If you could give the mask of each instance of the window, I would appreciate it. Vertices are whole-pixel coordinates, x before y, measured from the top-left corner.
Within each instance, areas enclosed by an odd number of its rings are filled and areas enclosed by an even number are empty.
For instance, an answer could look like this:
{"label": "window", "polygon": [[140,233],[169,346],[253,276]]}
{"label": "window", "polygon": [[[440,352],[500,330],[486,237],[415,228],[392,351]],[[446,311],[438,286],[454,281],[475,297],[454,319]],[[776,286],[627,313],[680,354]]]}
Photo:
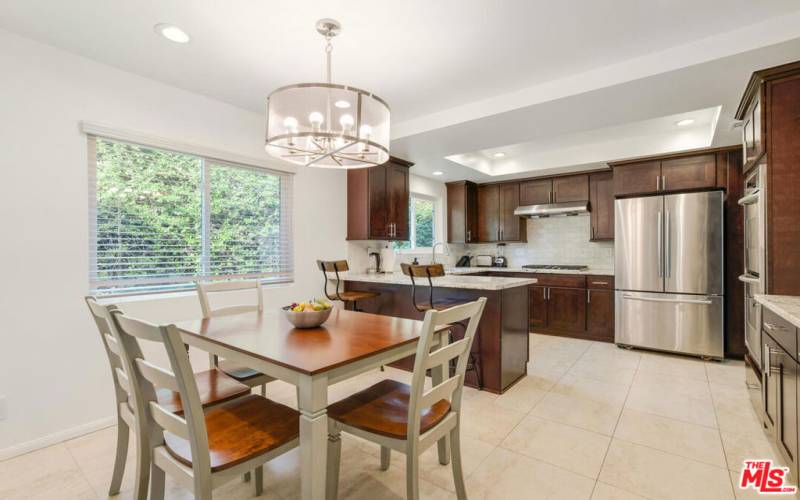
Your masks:
{"label": "window", "polygon": [[395,242],[394,247],[397,249],[410,249],[431,248],[435,240],[435,200],[431,198],[420,195],[412,194],[410,200],[409,206],[410,236],[409,241]]}
{"label": "window", "polygon": [[90,221],[91,245],[90,282],[93,291],[118,293],[189,288],[198,277],[259,278],[269,282],[287,282],[293,279],[291,239],[291,175],[230,163],[194,155],[90,136],[89,141],[90,177]]}

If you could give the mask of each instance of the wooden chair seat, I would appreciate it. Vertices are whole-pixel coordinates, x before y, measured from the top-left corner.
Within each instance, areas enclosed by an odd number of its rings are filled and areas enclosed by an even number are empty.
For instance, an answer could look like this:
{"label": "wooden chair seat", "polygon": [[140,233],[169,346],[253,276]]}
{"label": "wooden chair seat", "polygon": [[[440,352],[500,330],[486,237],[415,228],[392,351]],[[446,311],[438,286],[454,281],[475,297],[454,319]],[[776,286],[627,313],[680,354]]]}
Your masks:
{"label": "wooden chair seat", "polygon": [[[210,370],[194,374],[202,406],[209,406],[225,402],[239,397],[248,395],[252,391],[250,387],[240,383],[233,378],[217,370]],[[165,388],[159,388],[156,393],[159,403],[166,409],[180,415],[183,411],[180,394]]]}
{"label": "wooden chair seat", "polygon": [[[299,437],[299,412],[288,407],[257,395],[251,395],[221,404],[205,411],[205,423],[207,431],[211,468],[212,472],[224,470],[239,464],[284,445]],[[176,459],[187,466],[192,467],[190,443],[186,440],[168,432],[164,432],[167,451]]]}
{"label": "wooden chair seat", "polygon": [[343,291],[339,293],[339,295],[343,301],[359,301],[376,297],[380,295],[379,293],[362,291]]}
{"label": "wooden chair seat", "polygon": [[[346,425],[377,434],[397,439],[406,439],[407,435],[410,393],[411,387],[403,383],[392,380],[384,380],[328,407],[328,416]],[[450,403],[446,400],[440,400],[431,407],[421,410],[421,434],[430,429],[442,420],[450,411]]]}
{"label": "wooden chair seat", "polygon": [[239,382],[247,383],[259,377],[267,377],[270,381],[275,379],[255,370],[232,362],[228,360],[224,360],[220,359],[217,366],[222,372]]}

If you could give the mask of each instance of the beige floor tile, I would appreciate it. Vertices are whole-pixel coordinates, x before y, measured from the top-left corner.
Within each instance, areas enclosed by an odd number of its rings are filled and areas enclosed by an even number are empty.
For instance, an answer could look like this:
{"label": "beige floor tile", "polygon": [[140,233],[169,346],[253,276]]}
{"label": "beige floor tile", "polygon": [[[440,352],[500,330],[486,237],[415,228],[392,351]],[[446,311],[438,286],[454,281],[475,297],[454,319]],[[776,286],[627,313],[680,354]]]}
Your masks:
{"label": "beige floor tile", "polygon": [[643,500],[646,498],[599,481],[598,481],[595,486],[591,500]]}
{"label": "beige floor tile", "polygon": [[709,383],[709,385],[712,396],[715,401],[722,402],[740,402],[746,404],[750,404],[750,394],[747,388],[743,382],[740,384],[728,384],[715,382]]}
{"label": "beige floor tile", "polygon": [[760,435],[753,435],[733,433],[728,431],[721,431],[721,437],[727,460],[727,466],[730,470],[738,473],[742,468],[744,460],[749,459],[771,459],[776,463],[784,466],[788,465],[774,446],[765,434]]}
{"label": "beige floor tile", "polygon": [[[113,426],[63,443],[93,488],[97,495],[103,498],[107,496],[114,465],[116,450],[116,441],[117,427]],[[121,487],[121,492],[132,491],[135,479],[135,465],[136,455],[134,434],[130,433],[129,443],[126,466]]]}
{"label": "beige floor tile", "polygon": [[673,376],[665,373],[639,370],[634,378],[633,387],[646,387],[652,390],[667,389],[671,392],[695,398],[711,399],[711,393],[708,382],[694,379]]}
{"label": "beige floor tile", "polygon": [[718,429],[698,425],[625,408],[615,431],[614,437],[689,458],[720,467],[726,467],[725,455],[720,438]]}
{"label": "beige floor tile", "polygon": [[552,386],[552,382],[548,379],[534,375],[525,377],[503,394],[498,396],[493,403],[502,407],[524,413],[528,413],[547,393],[547,390]]}
{"label": "beige floor tile", "polygon": [[743,361],[737,360],[726,360],[719,362],[710,362],[705,365],[707,376],[710,383],[734,385],[737,386],[743,386],[745,382],[745,366]]}
{"label": "beige floor tile", "polygon": [[0,498],[7,500],[37,499],[48,500],[57,498],[62,499],[97,499],[98,497],[90,484],[83,475],[78,465],[63,444],[59,444],[7,460],[0,463]]}
{"label": "beige floor tile", "polygon": [[641,381],[637,379],[632,385],[625,404],[626,408],[668,417],[691,423],[713,427],[717,426],[714,409],[710,393],[704,394],[702,389],[697,390],[690,380],[684,387],[678,387],[662,384]]}
{"label": "beige floor tile", "polygon": [[715,399],[714,404],[719,430],[748,435],[755,437],[763,436],[763,426],[749,401],[726,400],[728,399],[719,400]]}
{"label": "beige floor tile", "polygon": [[495,404],[475,403],[466,399],[462,404],[462,414],[461,419],[462,435],[478,439],[494,446],[498,445],[524,417],[526,413],[509,409]]}
{"label": "beige floor tile", "polygon": [[622,408],[622,404],[612,404],[551,392],[546,395],[534,408],[530,414],[609,436],[612,435]]}
{"label": "beige floor tile", "polygon": [[657,353],[643,353],[639,368],[640,371],[659,373],[679,378],[685,378],[707,382],[707,377],[705,367],[706,363],[698,359],[682,356]]}
{"label": "beige floor tile", "polygon": [[729,499],[733,497],[728,471],[724,469],[701,463],[696,461],[614,438],[612,442],[599,477],[600,481],[649,498],[685,500],[696,499],[700,500]]}
{"label": "beige floor tile", "polygon": [[593,479],[598,475],[611,438],[601,434],[547,420],[534,416],[528,416],[515,428],[503,442],[501,446],[529,457],[541,460]]}
{"label": "beige floor tile", "polygon": [[597,342],[593,342],[583,355],[582,359],[587,360],[612,362],[621,367],[633,368],[637,368],[642,356],[640,352],[634,350],[630,350],[618,347],[614,343]]}
{"label": "beige floor tile", "polygon": [[550,500],[574,500],[589,499],[594,485],[594,480],[579,475],[551,465],[502,448],[497,448],[478,468],[467,481],[467,491],[470,499],[493,500],[522,499],[531,500],[545,499]]}
{"label": "beige floor tile", "polygon": [[569,374],[597,380],[605,382],[625,385],[629,386],[632,382],[637,371],[636,367],[626,361],[621,363],[614,360],[595,358],[587,358],[584,356],[577,361],[568,371]]}
{"label": "beige floor tile", "polygon": [[613,405],[622,405],[626,398],[629,388],[627,385],[601,381],[591,378],[587,378],[580,375],[576,375],[570,372],[561,379],[551,391],[554,393],[606,403]]}

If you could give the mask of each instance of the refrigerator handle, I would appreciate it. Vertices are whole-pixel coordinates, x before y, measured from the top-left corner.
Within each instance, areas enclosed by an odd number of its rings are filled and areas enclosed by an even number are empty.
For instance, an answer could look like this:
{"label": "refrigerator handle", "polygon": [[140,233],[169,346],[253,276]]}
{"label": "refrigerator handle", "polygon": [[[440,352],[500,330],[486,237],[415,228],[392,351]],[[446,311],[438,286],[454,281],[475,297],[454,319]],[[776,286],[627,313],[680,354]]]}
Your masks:
{"label": "refrigerator handle", "polygon": [[667,209],[665,212],[665,227],[664,231],[665,237],[664,251],[665,255],[664,272],[665,277],[669,278],[671,275],[671,251],[670,247],[671,243],[670,226],[670,213]]}
{"label": "refrigerator handle", "polygon": [[663,278],[663,247],[662,240],[663,236],[662,219],[662,212],[658,210],[657,217],[657,249],[658,255],[657,259],[658,263],[658,276]]}
{"label": "refrigerator handle", "polygon": [[693,304],[711,305],[713,300],[705,299],[672,299],[649,297],[643,297],[635,296],[631,294],[623,294],[624,299],[652,302],[678,303]]}

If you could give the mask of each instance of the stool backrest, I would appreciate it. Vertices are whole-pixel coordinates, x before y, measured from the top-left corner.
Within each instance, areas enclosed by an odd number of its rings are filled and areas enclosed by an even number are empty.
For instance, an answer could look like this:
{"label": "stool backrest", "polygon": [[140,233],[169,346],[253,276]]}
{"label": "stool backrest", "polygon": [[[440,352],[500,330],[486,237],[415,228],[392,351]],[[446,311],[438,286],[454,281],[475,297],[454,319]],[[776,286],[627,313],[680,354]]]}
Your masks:
{"label": "stool backrest", "polygon": [[[324,276],[324,295],[330,300],[344,300],[340,295],[340,285],[341,281],[339,273],[349,271],[349,266],[346,260],[329,261],[317,260],[318,267],[322,272]],[[329,291],[329,277],[328,273],[334,273],[336,280],[336,287],[333,296]]]}
{"label": "stool backrest", "polygon": [[[444,266],[441,264],[415,265],[413,264],[401,263],[401,269],[404,274],[410,277],[412,285],[412,302],[415,308],[420,311],[426,311],[435,307],[434,298],[434,288],[432,278],[445,276]],[[416,298],[416,287],[417,283],[415,278],[426,278],[428,282],[429,292],[429,302],[427,306],[418,304]]]}
{"label": "stool backrest", "polygon": [[[430,310],[426,312],[420,338],[417,349],[412,379],[408,421],[408,440],[419,439],[420,430],[421,412],[441,400],[449,400],[451,411],[460,412],[465,373],[471,348],[487,299],[482,297],[476,301],[460,305],[441,311]],[[431,352],[431,345],[436,331],[442,327],[455,323],[466,324],[464,337]],[[442,382],[424,391],[427,370],[441,366],[448,366]],[[449,361],[457,358],[454,376],[449,377]]]}
{"label": "stool backrest", "polygon": [[[211,473],[207,431],[199,394],[188,355],[177,328],[173,325],[161,326],[148,323],[125,315],[119,310],[110,310],[108,314],[110,327],[121,348],[121,356],[130,377],[136,418],[145,423],[150,450],[165,443],[165,431],[188,442],[191,451],[193,470]],[[147,360],[140,347],[139,340],[145,340],[160,345],[166,353],[170,364],[170,369],[163,368]],[[156,394],[160,387],[179,393],[184,414],[178,415],[159,403]]]}
{"label": "stool backrest", "polygon": [[[261,282],[258,280],[248,280],[246,281],[238,281],[196,282],[197,291],[202,311],[203,317],[206,318],[248,312],[263,311],[263,299],[261,287]],[[244,305],[240,305],[228,306],[212,309],[209,299],[209,295],[219,293],[248,290],[255,290],[256,298],[255,303]]]}

